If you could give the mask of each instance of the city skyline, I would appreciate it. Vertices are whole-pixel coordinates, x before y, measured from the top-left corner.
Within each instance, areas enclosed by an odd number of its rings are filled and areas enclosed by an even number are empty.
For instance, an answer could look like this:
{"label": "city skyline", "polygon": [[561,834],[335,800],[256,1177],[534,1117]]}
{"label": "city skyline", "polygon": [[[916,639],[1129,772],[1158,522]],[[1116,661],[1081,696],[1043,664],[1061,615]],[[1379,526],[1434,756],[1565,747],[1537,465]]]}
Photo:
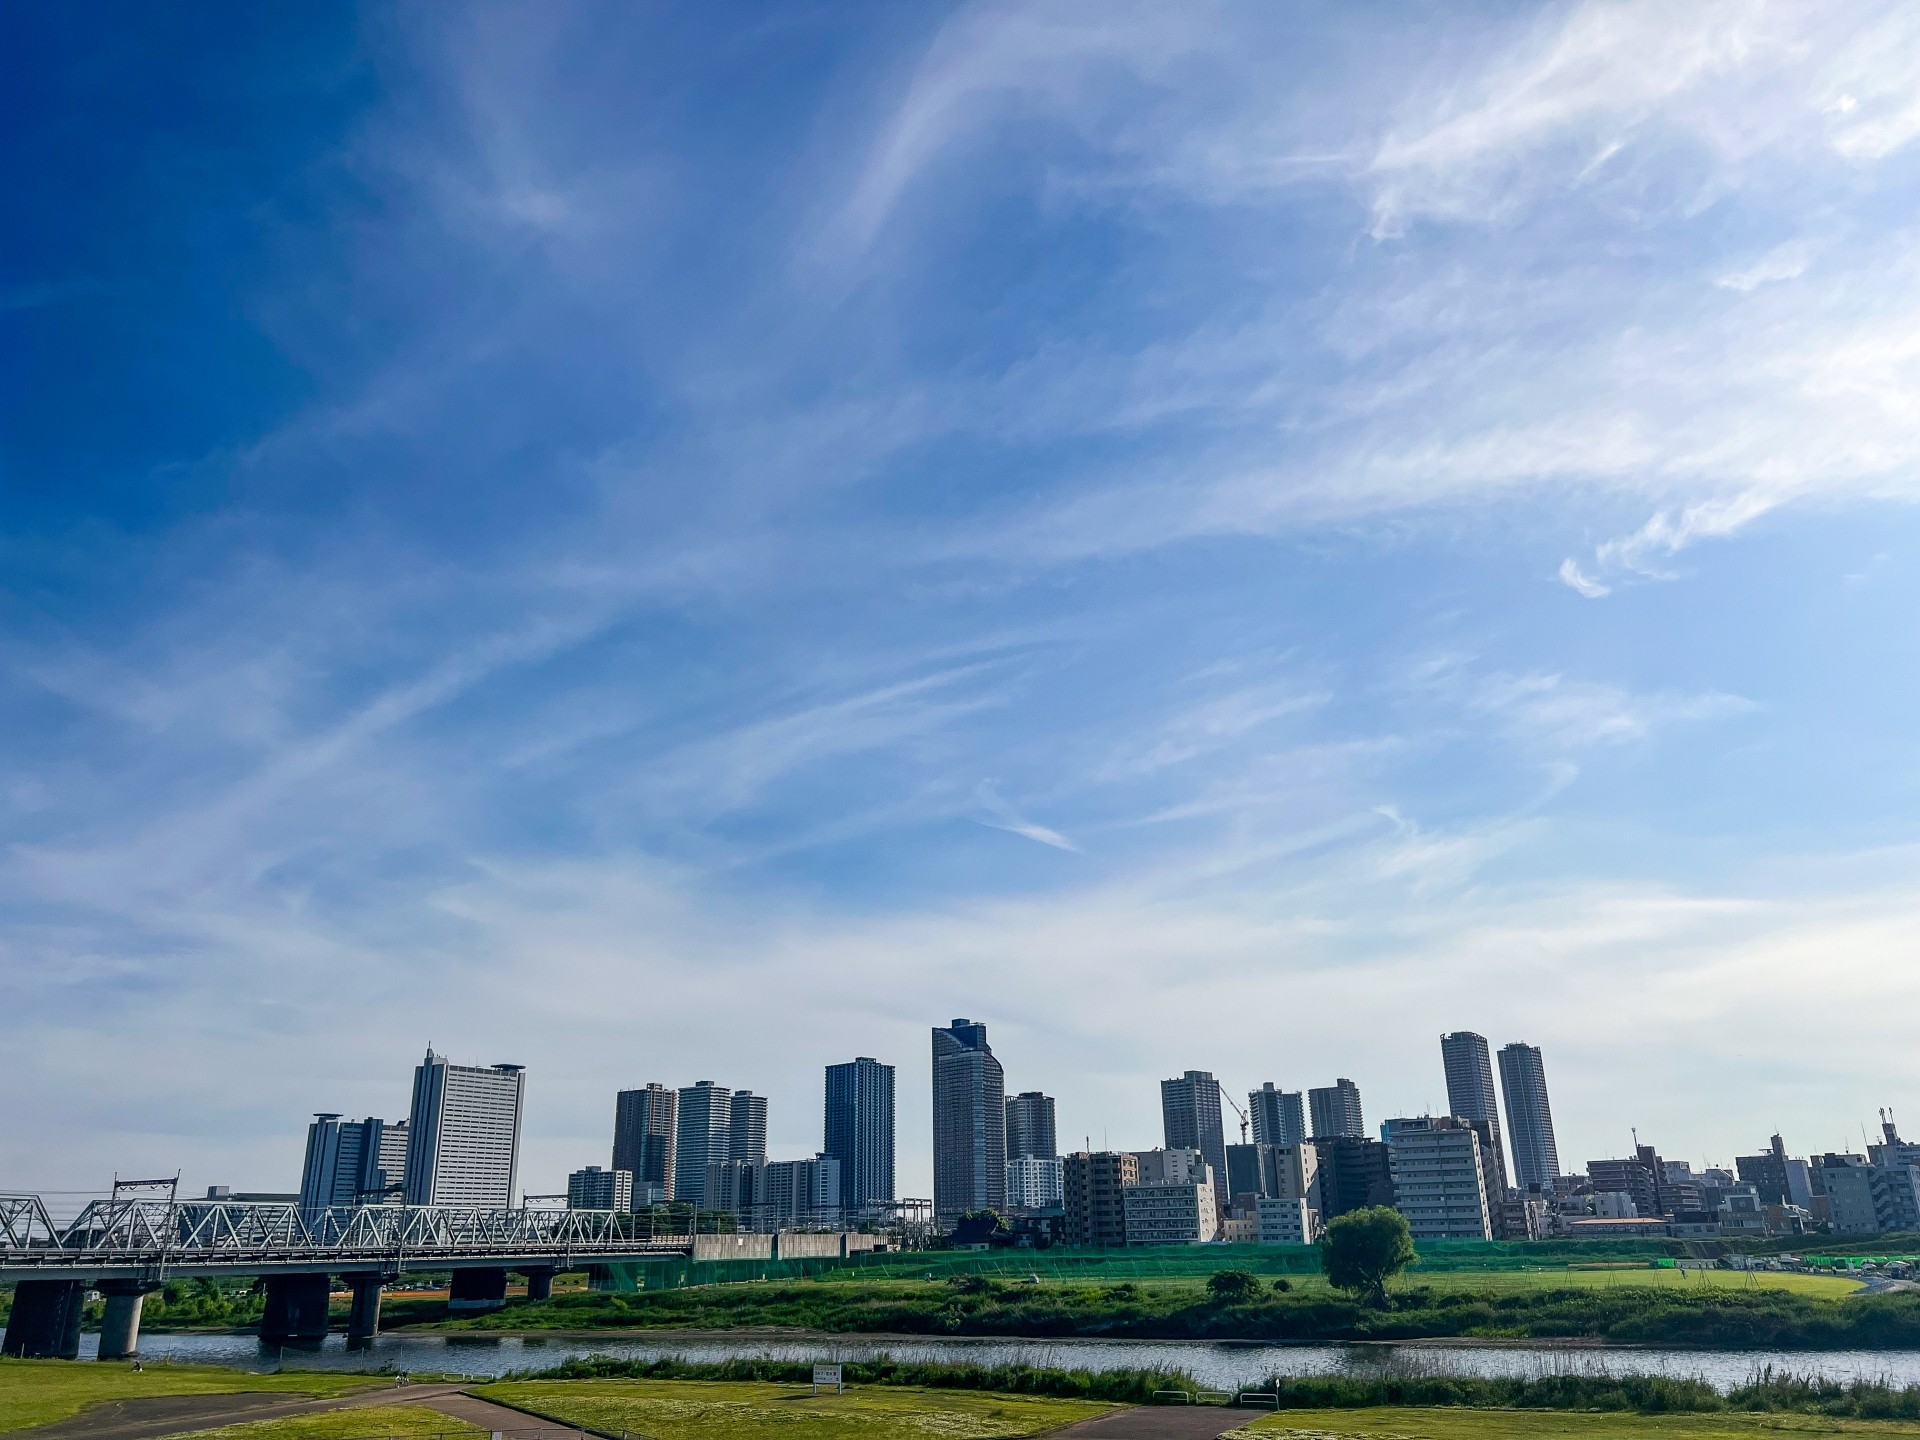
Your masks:
{"label": "city skyline", "polygon": [[[398,1114],[389,1058],[434,1041],[530,1066],[525,1173],[544,1185],[603,1152],[611,1088],[710,1075],[768,1096],[773,1153],[805,1153],[821,1064],[868,1053],[919,1075],[930,1024],[986,1014],[1014,1085],[1057,1097],[1063,1138],[1151,1145],[1157,1082],[1203,1067],[1229,1094],[1354,1078],[1371,1121],[1445,1106],[1430,1060],[1435,1023],[1543,1047],[1563,1159],[1626,1147],[1633,1123],[1679,1154],[1731,1156],[1773,1131],[1830,1150],[1920,1082],[1903,1016],[1920,1000],[1920,767],[1913,759],[1920,611],[1920,282],[1907,225],[1920,195],[1920,20],[1892,2],[1184,5],[702,6],[155,6],[104,0],[103,12],[19,5],[0,69],[27,125],[6,136],[17,201],[0,287],[10,385],[0,400],[0,1038],[17,1118],[0,1137],[6,1184],[83,1190],[116,1170],[249,1183],[298,1163],[287,1097],[350,1116]],[[902,1083],[899,1188],[928,1191],[929,1102]],[[1307,1017],[1281,1045],[1242,1016]]]}
{"label": "city skyline", "polygon": [[[707,1080],[679,1088],[654,1082],[615,1092],[614,1172],[629,1168],[616,1162],[624,1143],[629,1154],[653,1152],[657,1164],[678,1144],[677,1101],[682,1094],[710,1095],[708,1126],[716,1125],[709,1163],[740,1162],[784,1168],[834,1154],[836,1132],[849,1153],[875,1146],[882,1154],[877,1171],[894,1172],[897,1137],[897,1105],[893,1067],[866,1056],[854,1061],[826,1065],[824,1072],[825,1113],[819,1140],[796,1155],[772,1155],[764,1143],[768,1098],[746,1089],[730,1091]],[[1525,1145],[1527,1168],[1535,1171],[1543,1154],[1559,1159],[1541,1047],[1508,1041],[1499,1052],[1499,1080],[1496,1086],[1484,1061],[1490,1051],[1484,1036],[1464,1031],[1442,1035],[1441,1074],[1454,1100],[1464,1095],[1468,1105],[1412,1108],[1366,1127],[1358,1139],[1371,1143],[1392,1129],[1423,1128],[1430,1122],[1458,1118],[1479,1131],[1487,1195],[1504,1192],[1508,1184],[1539,1184],[1556,1173],[1550,1168],[1535,1176],[1522,1174],[1520,1157],[1503,1167],[1499,1157],[1513,1142],[1502,1142],[1497,1123],[1481,1115],[1459,1115],[1459,1109],[1477,1110],[1496,1102],[1529,1137]],[[374,1175],[360,1130],[370,1126],[381,1157],[391,1154],[395,1164],[408,1147],[410,1114],[393,1119],[344,1120],[337,1112],[318,1112],[307,1130],[298,1187],[302,1204],[313,1204],[313,1188],[317,1183],[339,1203],[355,1186],[350,1174]],[[1004,1097],[1004,1148],[1009,1164],[1015,1159],[1015,1137],[1029,1127],[1042,1136],[1054,1130],[1054,1098],[1039,1091],[1006,1092],[1003,1067],[985,1043],[985,1022],[958,1020],[950,1027],[935,1027],[935,1071],[929,1093],[940,1087],[940,1060],[985,1053],[989,1086],[998,1084]],[[1203,1135],[1187,1136],[1185,1130],[1197,1121],[1200,1132],[1208,1130],[1212,1116],[1204,1092],[1225,1098],[1220,1082],[1207,1071],[1192,1071],[1159,1083],[1160,1140],[1153,1144],[1091,1147],[1096,1153],[1204,1150]],[[428,1084],[428,1076],[464,1076],[467,1087],[498,1088],[494,1082],[507,1082],[512,1126],[505,1165],[512,1176],[523,1146],[518,1122],[525,1089],[525,1066],[509,1063],[464,1067],[429,1049],[426,1063],[415,1068],[414,1095],[433,1097],[448,1087],[444,1078]],[[1258,1140],[1260,1102],[1296,1101],[1300,1095],[1268,1081],[1248,1096]],[[1561,1174],[1577,1174],[1595,1160],[1631,1165],[1634,1148],[1591,1152],[1586,1161],[1562,1161]],[[644,1144],[644,1131],[665,1125],[672,1141],[663,1148]],[[860,1123],[850,1107],[856,1094],[875,1107],[873,1119]],[[471,1112],[466,1123],[484,1149],[491,1141],[485,1122],[474,1132]],[[847,1211],[859,1209],[836,1179],[834,1190]],[[603,1168],[595,1162],[567,1172],[567,1190],[582,1172]],[[1700,1156],[1701,1164],[1725,1167],[1733,1162],[1720,1156]],[[1892,1110],[1879,1111],[1880,1128],[1891,1134]],[[744,1133],[735,1123],[744,1112],[752,1118]],[[634,1189],[635,1205],[649,1204],[642,1190]],[[410,1181],[408,1203],[417,1203],[418,1192]],[[887,1199],[908,1197],[897,1185]],[[1232,1171],[1232,1164],[1213,1166],[1223,1176]],[[481,1097],[482,1106],[498,1108],[499,1101]],[[1340,1094],[1336,1087],[1316,1087],[1329,1096]],[[1001,1190],[1010,1196],[1012,1179],[1009,1174]],[[863,1140],[852,1139],[855,1129],[867,1132]],[[1668,1159],[1693,1158],[1672,1150]],[[1843,1142],[1833,1153],[1853,1153]],[[1323,1163],[1333,1167],[1333,1157],[1323,1155]],[[427,1130],[421,1148],[432,1140]]]}

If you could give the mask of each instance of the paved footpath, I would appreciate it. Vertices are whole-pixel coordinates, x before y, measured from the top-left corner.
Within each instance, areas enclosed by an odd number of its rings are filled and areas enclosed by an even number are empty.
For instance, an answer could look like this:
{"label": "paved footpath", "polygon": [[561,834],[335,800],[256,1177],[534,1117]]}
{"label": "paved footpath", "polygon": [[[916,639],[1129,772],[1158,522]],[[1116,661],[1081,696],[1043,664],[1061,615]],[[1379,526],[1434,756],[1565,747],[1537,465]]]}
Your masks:
{"label": "paved footpath", "polygon": [[[420,1406],[516,1440],[571,1440],[588,1432],[547,1421],[467,1394],[456,1384],[417,1384],[409,1386],[384,1386],[350,1396],[314,1399],[262,1392],[140,1398],[94,1406],[79,1416],[16,1433],[16,1440],[148,1440],[227,1425],[288,1418],[327,1411],[383,1406]],[[1215,1440],[1257,1417],[1245,1411],[1211,1406],[1155,1406],[1124,1409],[1051,1433],[1076,1440]]]}
{"label": "paved footpath", "polygon": [[455,1393],[419,1398],[400,1392],[406,1397],[397,1403],[419,1403],[444,1414],[491,1431],[511,1434],[515,1440],[572,1440],[589,1432],[570,1426],[556,1424],[470,1395]]}
{"label": "paved footpath", "polygon": [[1258,1418],[1257,1413],[1217,1406],[1143,1406],[1123,1410],[1073,1425],[1051,1433],[1076,1440],[1214,1440]]}
{"label": "paved footpath", "polygon": [[[459,1394],[457,1385],[417,1385],[408,1387],[386,1386],[348,1396],[316,1399],[271,1392],[252,1392],[139,1398],[96,1405],[71,1418],[16,1433],[18,1440],[145,1440],[226,1425],[284,1418],[346,1408],[417,1403],[430,1405],[441,1396]],[[528,1417],[518,1416],[521,1425],[537,1424]]]}

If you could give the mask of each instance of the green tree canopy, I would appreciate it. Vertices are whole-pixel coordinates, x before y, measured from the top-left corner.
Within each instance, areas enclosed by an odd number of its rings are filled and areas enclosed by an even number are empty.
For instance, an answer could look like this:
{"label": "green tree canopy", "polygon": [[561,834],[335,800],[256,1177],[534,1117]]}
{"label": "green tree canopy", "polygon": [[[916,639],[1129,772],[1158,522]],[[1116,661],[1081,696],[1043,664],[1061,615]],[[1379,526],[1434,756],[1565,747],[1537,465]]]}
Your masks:
{"label": "green tree canopy", "polygon": [[1359,1296],[1368,1304],[1384,1309],[1389,1303],[1384,1283],[1417,1259],[1407,1221],[1398,1211],[1388,1207],[1371,1207],[1350,1212],[1329,1222],[1319,1242],[1323,1269],[1330,1284]]}

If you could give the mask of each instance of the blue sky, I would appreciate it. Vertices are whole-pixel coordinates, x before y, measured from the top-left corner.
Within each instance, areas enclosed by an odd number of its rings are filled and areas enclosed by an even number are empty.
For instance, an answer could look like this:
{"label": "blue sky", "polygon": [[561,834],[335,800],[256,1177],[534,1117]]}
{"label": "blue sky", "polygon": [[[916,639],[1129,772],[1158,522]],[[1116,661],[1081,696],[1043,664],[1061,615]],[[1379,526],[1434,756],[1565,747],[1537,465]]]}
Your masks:
{"label": "blue sky", "polygon": [[135,1170],[264,1189],[292,1185],[308,1111],[399,1114],[419,1051],[528,1064],[528,1187],[603,1158],[616,1086],[707,1078],[768,1093],[777,1154],[818,1147],[821,1065],[871,1053],[902,1067],[902,1185],[927,1194],[927,1027],[984,1018],[1014,1085],[1058,1094],[1062,1137],[1154,1144],[1160,1076],[1210,1067],[1234,1090],[1357,1080],[1372,1120],[1444,1105],[1436,1035],[1458,1027],[1544,1046],[1565,1160],[1621,1153],[1633,1127],[1674,1155],[1725,1160],[1781,1126],[1795,1150],[1836,1147],[1913,1090],[1920,493],[1920,18],[1908,6],[534,6],[41,10],[14,17],[5,160],[19,204],[2,255],[0,1040],[13,1088],[0,1165],[9,1184],[82,1190]]}

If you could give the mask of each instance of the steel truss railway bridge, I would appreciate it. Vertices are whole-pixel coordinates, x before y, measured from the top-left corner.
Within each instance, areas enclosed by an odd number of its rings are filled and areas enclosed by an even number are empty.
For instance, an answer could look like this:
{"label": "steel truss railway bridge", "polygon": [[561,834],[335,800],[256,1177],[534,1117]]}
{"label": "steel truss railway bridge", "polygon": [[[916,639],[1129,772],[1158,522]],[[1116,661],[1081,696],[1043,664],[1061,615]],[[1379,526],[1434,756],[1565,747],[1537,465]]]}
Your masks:
{"label": "steel truss railway bridge", "polygon": [[331,1276],[340,1276],[353,1291],[348,1342],[366,1342],[378,1332],[381,1287],[410,1271],[451,1271],[453,1309],[485,1309],[504,1304],[508,1271],[525,1276],[530,1298],[546,1298],[555,1273],[599,1264],[696,1255],[705,1237],[653,1234],[645,1216],[588,1210],[375,1205],[304,1210],[296,1204],[135,1198],[93,1201],[65,1226],[55,1225],[38,1195],[0,1195],[0,1279],[17,1287],[0,1350],[7,1354],[77,1358],[83,1300],[89,1289],[101,1291],[106,1303],[99,1358],[126,1358],[136,1352],[143,1297],[174,1277],[263,1276],[267,1301],[260,1334],[265,1341],[312,1340],[326,1336]]}

